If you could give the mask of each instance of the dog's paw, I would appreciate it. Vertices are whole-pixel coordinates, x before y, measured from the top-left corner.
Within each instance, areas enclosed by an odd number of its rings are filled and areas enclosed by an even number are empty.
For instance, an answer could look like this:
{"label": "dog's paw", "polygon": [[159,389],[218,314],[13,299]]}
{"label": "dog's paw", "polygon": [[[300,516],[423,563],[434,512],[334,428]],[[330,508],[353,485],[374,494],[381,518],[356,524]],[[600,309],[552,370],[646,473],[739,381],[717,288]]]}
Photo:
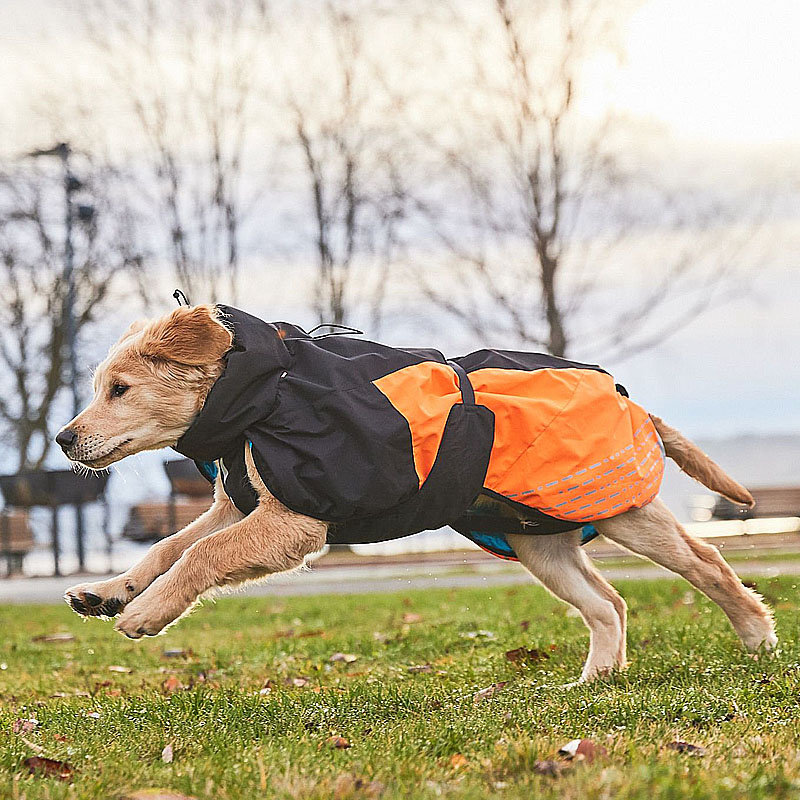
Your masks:
{"label": "dog's paw", "polygon": [[80,584],[67,589],[64,596],[65,600],[75,612],[85,616],[104,617],[109,618],[118,615],[131,600],[134,595],[134,590],[124,579],[114,578],[110,580],[92,583]]}
{"label": "dog's paw", "polygon": [[160,591],[160,587],[153,585],[144,593],[128,605],[120,616],[115,626],[116,630],[131,639],[137,639],[147,636],[153,636],[157,635],[191,609],[193,601],[182,601],[170,596],[166,592]]}

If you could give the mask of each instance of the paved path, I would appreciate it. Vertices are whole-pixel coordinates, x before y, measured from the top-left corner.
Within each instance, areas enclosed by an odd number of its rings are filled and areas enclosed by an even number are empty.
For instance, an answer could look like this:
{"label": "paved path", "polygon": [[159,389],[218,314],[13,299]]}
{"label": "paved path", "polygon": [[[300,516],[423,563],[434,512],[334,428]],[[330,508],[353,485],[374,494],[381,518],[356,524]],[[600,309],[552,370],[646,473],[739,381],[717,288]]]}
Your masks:
{"label": "paved path", "polygon": [[[301,572],[272,578],[266,583],[248,587],[243,593],[252,596],[295,596],[299,595],[380,593],[435,588],[463,588],[511,585],[529,582],[531,578],[520,565],[504,562],[465,566],[463,570],[456,571],[451,567],[428,567],[423,561],[418,563],[382,565],[371,564],[311,568]],[[25,578],[0,580],[0,603],[61,603],[64,589],[77,582],[81,578],[65,577],[61,578]],[[735,563],[734,567],[739,574],[751,577],[768,577],[800,574],[800,561],[786,561]],[[641,566],[605,567],[597,565],[608,580],[675,578],[673,574],[654,565],[645,563]]]}

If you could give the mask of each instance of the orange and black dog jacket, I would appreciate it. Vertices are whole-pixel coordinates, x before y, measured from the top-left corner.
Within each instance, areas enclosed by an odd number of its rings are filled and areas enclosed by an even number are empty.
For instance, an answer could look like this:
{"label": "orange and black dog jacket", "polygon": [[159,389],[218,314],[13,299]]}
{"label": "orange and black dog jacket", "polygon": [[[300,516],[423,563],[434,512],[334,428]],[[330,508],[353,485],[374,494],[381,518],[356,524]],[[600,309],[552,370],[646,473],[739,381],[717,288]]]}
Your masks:
{"label": "orange and black dog jacket", "polygon": [[[257,470],[270,492],[291,510],[328,522],[330,543],[378,542],[449,525],[497,554],[514,557],[503,536],[513,532],[554,533],[578,528],[650,503],[659,490],[665,464],[661,444],[650,418],[602,368],[536,353],[484,350],[448,361],[439,351],[394,348],[347,335],[315,338],[287,323],[268,324],[239,310],[220,305],[222,316],[235,338],[224,371],[176,449],[195,460],[209,478],[216,463],[222,469],[225,489],[242,513],[250,513],[258,502],[244,465],[245,447],[250,447]],[[473,502],[483,493],[511,505],[525,523],[482,514]]]}

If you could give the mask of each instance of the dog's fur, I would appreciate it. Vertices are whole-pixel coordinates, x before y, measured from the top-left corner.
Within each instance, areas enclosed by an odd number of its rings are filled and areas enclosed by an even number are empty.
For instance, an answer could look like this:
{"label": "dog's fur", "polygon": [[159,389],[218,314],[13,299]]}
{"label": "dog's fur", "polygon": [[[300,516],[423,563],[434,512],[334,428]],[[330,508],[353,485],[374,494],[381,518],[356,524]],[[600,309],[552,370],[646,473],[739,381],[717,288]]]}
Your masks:
{"label": "dog's fur", "polygon": [[[257,508],[246,517],[234,507],[217,478],[213,505],[191,525],[154,545],[143,560],[125,573],[109,580],[73,586],[65,596],[76,612],[89,616],[120,616],[115,627],[131,639],[158,634],[192,608],[200,596],[212,590],[296,568],[326,544],[326,523],[290,511],[268,492],[245,448],[248,476],[260,499]],[[92,469],[104,468],[130,454],[174,445],[190,425],[224,366],[223,358],[233,339],[212,305],[178,309],[158,320],[133,323],[95,372],[93,402],[64,428],[78,436],[67,452],[69,458]],[[658,499],[646,506],[594,524],[600,533],[624,547],[680,574],[723,609],[747,649],[773,648],[777,641],[771,612],[758,595],[745,587],[715,548],[690,536]],[[626,604],[612,586],[596,571],[580,546],[580,530],[548,536],[512,535],[508,537],[522,564],[555,595],[578,609],[590,630],[590,651],[580,679],[589,680],[626,666]],[[668,456],[698,481],[740,503],[752,504],[752,497],[688,440],[657,417],[652,417]]]}

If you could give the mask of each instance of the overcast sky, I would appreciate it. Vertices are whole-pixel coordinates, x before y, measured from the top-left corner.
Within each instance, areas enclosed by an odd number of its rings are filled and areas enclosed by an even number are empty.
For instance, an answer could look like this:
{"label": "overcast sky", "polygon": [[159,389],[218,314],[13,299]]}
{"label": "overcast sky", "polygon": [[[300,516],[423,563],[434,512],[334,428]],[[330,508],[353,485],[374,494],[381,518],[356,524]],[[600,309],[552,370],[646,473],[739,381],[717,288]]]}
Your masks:
{"label": "overcast sky", "polygon": [[[717,180],[740,186],[751,180],[772,182],[788,196],[800,190],[800,7],[798,0],[649,0],[633,15],[624,35],[625,60],[621,66],[600,57],[591,69],[591,89],[585,99],[585,113],[600,115],[612,107],[635,118],[643,130],[653,129],[681,160],[699,172],[713,168]],[[723,435],[746,431],[800,432],[800,206],[790,198],[766,223],[763,234],[778,245],[763,263],[753,262],[734,300],[711,310],[681,333],[642,355],[611,366],[634,397],[692,435]],[[50,143],[51,130],[36,128],[34,110],[53,87],[53,74],[92,74],[66,4],[55,0],[1,0],[0,17],[0,153],[6,155]],[[272,318],[290,318],[303,310],[293,285],[282,284],[276,296],[276,280],[249,277],[248,309]],[[397,322],[384,336],[395,343],[430,343],[451,351],[472,344],[443,324],[436,329],[422,330]],[[578,355],[603,363],[603,353]],[[647,136],[630,146],[649,147]],[[639,277],[646,282],[646,263]]]}

